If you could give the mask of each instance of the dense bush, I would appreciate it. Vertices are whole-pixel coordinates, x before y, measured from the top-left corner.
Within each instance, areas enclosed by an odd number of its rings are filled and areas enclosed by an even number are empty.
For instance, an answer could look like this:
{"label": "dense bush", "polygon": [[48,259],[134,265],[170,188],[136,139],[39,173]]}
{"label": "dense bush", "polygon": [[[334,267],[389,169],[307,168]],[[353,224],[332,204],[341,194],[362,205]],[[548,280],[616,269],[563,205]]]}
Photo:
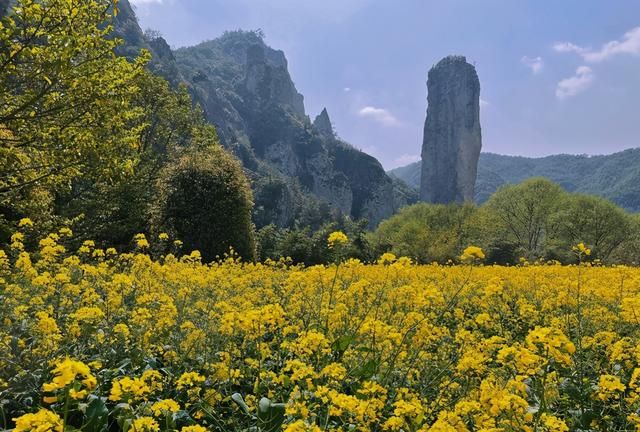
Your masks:
{"label": "dense bush", "polygon": [[468,221],[476,210],[472,205],[461,206],[455,205],[432,205],[420,203],[403,209],[395,216],[381,223],[377,230],[371,236],[372,246],[377,253],[389,251],[399,256],[408,256],[421,263],[440,262],[445,262],[458,256],[468,240]]}
{"label": "dense bush", "polygon": [[337,230],[344,231],[349,237],[349,242],[341,247],[339,256],[357,258],[364,262],[370,261],[375,258],[371,255],[372,250],[366,232],[367,220],[353,221],[348,218],[343,217],[334,222],[327,222],[315,231],[309,226],[302,228],[279,228],[272,224],[265,226],[257,231],[258,256],[261,261],[268,259],[277,260],[284,258],[291,259],[292,263],[311,265],[332,263],[337,258],[336,251],[329,247],[326,240],[329,234]]}
{"label": "dense bush", "polygon": [[188,250],[198,249],[205,261],[210,261],[229,252],[230,247],[245,260],[253,260],[255,256],[255,244],[251,219],[252,201],[251,190],[239,162],[218,146],[210,148],[205,152],[189,152],[167,166],[160,175],[158,186],[158,197],[153,214],[153,229],[157,232],[165,231],[182,241]]}

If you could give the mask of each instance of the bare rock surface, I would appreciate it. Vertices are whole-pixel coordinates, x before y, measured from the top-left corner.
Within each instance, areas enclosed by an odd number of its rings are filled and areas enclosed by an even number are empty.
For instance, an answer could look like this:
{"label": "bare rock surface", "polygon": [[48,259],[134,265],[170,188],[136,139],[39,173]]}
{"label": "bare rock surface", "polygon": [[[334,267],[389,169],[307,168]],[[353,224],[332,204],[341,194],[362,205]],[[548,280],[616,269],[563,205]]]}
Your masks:
{"label": "bare rock surface", "polygon": [[448,56],[443,59],[429,71],[427,84],[428,90],[428,107],[424,130],[424,137],[422,151],[422,162],[420,199],[425,202],[446,204],[456,202],[473,201],[478,162],[482,144],[480,120],[479,115],[480,109],[479,104],[480,86],[475,67],[467,62],[464,56]]}

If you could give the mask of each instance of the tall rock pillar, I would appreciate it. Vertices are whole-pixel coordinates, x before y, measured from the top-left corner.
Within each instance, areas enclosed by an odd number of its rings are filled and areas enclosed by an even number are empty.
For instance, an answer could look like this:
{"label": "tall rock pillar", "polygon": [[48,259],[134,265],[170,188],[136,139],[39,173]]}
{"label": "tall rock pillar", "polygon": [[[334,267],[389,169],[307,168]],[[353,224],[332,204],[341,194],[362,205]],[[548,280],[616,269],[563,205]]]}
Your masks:
{"label": "tall rock pillar", "polygon": [[480,84],[475,68],[462,56],[448,56],[443,59],[429,71],[427,84],[428,90],[428,107],[424,130],[420,197],[422,201],[433,203],[447,203],[473,201],[478,162],[482,144],[479,114],[480,109],[479,104]]}

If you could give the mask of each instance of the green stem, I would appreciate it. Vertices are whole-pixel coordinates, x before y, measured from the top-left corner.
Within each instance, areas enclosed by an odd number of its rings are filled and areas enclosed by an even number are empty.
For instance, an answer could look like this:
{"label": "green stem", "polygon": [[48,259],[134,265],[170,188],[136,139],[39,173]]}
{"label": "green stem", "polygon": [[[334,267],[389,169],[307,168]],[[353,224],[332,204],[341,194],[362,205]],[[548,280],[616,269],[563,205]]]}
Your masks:
{"label": "green stem", "polygon": [[65,390],[65,404],[64,409],[63,428],[64,431],[67,427],[67,423],[69,411],[69,399],[70,395],[69,393],[69,389],[68,386]]}
{"label": "green stem", "polygon": [[329,331],[329,324],[331,305],[333,301],[333,297],[334,289],[337,279],[340,264],[339,260],[336,265],[336,269],[329,293],[329,297],[327,311],[327,315],[325,323],[325,335],[327,335],[328,337]]}
{"label": "green stem", "polygon": [[8,429],[7,421],[6,416],[4,409],[2,405],[0,405],[0,414],[2,415],[3,429],[6,430]]}

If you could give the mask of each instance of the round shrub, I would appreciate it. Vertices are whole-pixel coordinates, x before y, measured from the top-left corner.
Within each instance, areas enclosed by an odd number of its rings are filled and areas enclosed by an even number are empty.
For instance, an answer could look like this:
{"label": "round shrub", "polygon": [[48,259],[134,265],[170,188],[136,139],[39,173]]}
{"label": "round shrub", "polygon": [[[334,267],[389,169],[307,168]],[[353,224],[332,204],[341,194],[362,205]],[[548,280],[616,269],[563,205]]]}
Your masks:
{"label": "round shrub", "polygon": [[161,174],[158,184],[158,199],[155,211],[153,225],[155,230],[166,231],[183,242],[186,251],[199,250],[204,261],[211,261],[228,252],[231,248],[245,260],[255,260],[254,228],[251,219],[251,213],[253,204],[250,186],[239,162],[221,147],[217,146],[201,151],[188,153],[166,167]]}

